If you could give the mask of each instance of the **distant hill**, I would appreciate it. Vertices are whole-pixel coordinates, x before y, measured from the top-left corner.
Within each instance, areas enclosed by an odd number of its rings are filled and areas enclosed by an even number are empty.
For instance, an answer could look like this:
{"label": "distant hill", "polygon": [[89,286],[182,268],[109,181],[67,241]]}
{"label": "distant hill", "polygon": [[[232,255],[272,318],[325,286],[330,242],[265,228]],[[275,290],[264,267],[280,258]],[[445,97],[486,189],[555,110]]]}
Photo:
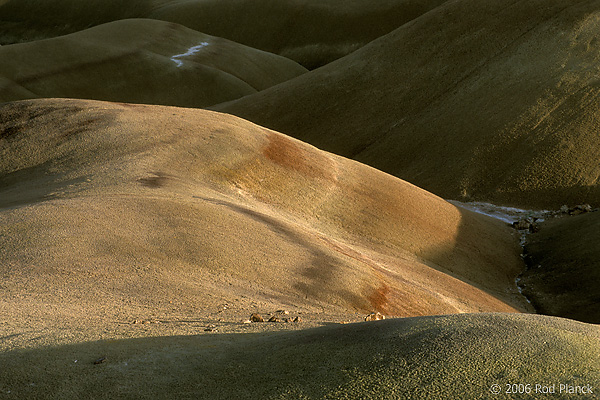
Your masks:
{"label": "distant hill", "polygon": [[288,0],[284,1],[272,0],[202,0],[200,1],[171,1],[147,14],[152,18],[176,22],[200,31],[219,36],[253,47],[281,55],[296,61],[310,69],[317,68],[354,51],[375,39],[418,17],[445,2],[447,0],[380,0],[376,1],[362,0]]}
{"label": "distant hill", "polygon": [[16,43],[63,35],[115,20],[127,18],[150,18],[175,22],[204,33],[229,39],[243,44],[290,58],[311,69],[325,64],[347,54],[438,6],[447,0],[379,0],[375,2],[364,0],[337,1],[333,0],[230,0],[226,1],[212,0],[175,1],[163,0],[89,0],[83,8],[78,0],[9,0],[0,5],[0,44]]}
{"label": "distant hill", "polygon": [[483,201],[537,208],[558,208],[563,204],[600,203],[598,186],[600,145],[597,133],[599,124],[599,24],[597,16],[600,1],[537,0],[517,2],[505,0],[450,1],[334,63],[262,92],[216,108],[234,114],[308,142],[322,149],[361,161],[413,183],[445,198]]}
{"label": "distant hill", "polygon": [[0,47],[0,102],[41,97],[64,97],[196,107],[203,107],[251,94],[300,75],[307,70],[286,58],[251,48],[223,39],[203,34],[177,24],[147,19],[128,19],[108,23],[72,34],[45,40]]}

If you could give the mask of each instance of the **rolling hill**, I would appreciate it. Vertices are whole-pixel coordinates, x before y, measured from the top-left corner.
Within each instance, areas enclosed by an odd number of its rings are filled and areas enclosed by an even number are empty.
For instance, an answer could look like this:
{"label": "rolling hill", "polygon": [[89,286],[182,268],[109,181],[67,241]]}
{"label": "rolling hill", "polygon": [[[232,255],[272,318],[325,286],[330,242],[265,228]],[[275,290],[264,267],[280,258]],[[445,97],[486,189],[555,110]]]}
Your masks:
{"label": "rolling hill", "polygon": [[[311,314],[329,313],[339,319],[377,311],[387,315],[406,316],[487,311],[532,311],[515,287],[515,278],[523,269],[518,242],[510,228],[499,221],[458,208],[410,184],[353,161],[317,150],[306,144],[232,116],[202,110],[75,100],[48,99],[6,103],[0,107],[0,262],[3,285],[2,310],[12,310],[15,320],[3,328],[5,336],[29,331],[13,338],[19,342],[36,337],[46,340],[44,330],[65,329],[75,335],[93,329],[87,335],[128,326],[130,320],[147,318],[191,320],[228,306],[239,310],[233,322],[258,310],[304,309]],[[175,324],[185,331],[187,324]]]}

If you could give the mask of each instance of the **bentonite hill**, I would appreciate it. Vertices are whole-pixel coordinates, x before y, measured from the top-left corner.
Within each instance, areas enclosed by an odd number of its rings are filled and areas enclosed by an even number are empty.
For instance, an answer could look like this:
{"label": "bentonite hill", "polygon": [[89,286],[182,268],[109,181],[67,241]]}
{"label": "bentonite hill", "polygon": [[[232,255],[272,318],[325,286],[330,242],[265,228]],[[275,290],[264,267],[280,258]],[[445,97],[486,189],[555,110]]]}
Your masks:
{"label": "bentonite hill", "polygon": [[0,0],[0,399],[587,399],[600,398],[600,216],[599,163],[600,1],[546,0],[346,0],[92,0]]}

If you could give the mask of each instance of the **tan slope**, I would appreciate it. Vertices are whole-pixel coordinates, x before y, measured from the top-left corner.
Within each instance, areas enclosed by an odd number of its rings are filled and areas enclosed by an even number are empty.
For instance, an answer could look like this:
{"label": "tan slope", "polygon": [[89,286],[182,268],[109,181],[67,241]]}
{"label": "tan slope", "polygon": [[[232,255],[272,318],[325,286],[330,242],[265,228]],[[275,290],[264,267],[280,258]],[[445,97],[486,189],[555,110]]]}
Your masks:
{"label": "tan slope", "polygon": [[54,0],[50,3],[42,0],[12,0],[0,6],[0,27],[3,32],[0,36],[0,43],[13,43],[57,36],[121,18],[151,18],[179,23],[192,29],[228,39],[290,58],[309,68],[315,68],[347,54],[441,4],[447,0],[380,0],[376,2],[365,0],[338,1],[334,0],[297,0],[289,1],[259,0],[196,0],[192,1],[164,0],[126,0],[90,1],[87,7],[80,7],[78,0]]}
{"label": "tan slope", "polygon": [[600,290],[598,284],[600,277],[600,212],[576,216],[556,219],[543,223],[540,232],[528,236],[527,252],[529,268],[520,279],[526,293],[540,312],[596,324],[600,323]]}
{"label": "tan slope", "polygon": [[0,47],[0,102],[39,97],[66,97],[196,107],[203,107],[251,94],[307,72],[303,67],[285,58],[197,32],[173,23],[143,19],[130,19],[105,24],[73,34],[46,40]]}
{"label": "tan slope", "polygon": [[599,1],[538,0],[534,1],[485,0],[449,2],[336,62],[291,81],[218,108],[301,139],[322,148],[372,165],[446,198],[485,201],[531,207],[560,207],[563,203],[599,202],[598,186],[600,146],[597,133],[599,122],[598,77],[599,59]]}
{"label": "tan slope", "polygon": [[141,312],[171,318],[174,310],[189,319],[225,303],[235,304],[245,313],[259,306],[273,311],[288,306],[345,314],[379,311],[388,315],[408,316],[459,312],[531,310],[517,292],[513,279],[522,269],[517,240],[501,222],[457,208],[439,198],[405,182],[355,162],[316,149],[301,142],[228,115],[201,110],[58,99],[6,103],[0,110],[0,257],[3,277],[1,308],[19,310],[14,329],[26,330],[29,325],[53,326],[56,322],[44,316],[50,304],[66,323],[98,326],[98,320],[124,321]]}
{"label": "tan slope", "polygon": [[[0,377],[0,390],[16,398],[76,399],[89,397],[118,399],[122,398],[283,399],[433,399],[550,398],[567,399],[576,398],[595,399],[600,385],[600,327],[564,319],[536,315],[478,314],[410,318],[346,325],[335,325],[315,329],[267,335],[220,335],[208,334],[180,337],[158,337],[132,340],[91,342],[82,344],[0,354],[0,360],[5,368]],[[491,394],[492,385],[500,385],[503,394]],[[102,355],[106,357],[105,362],[96,366],[92,363]],[[505,394],[512,384],[516,385],[514,394]],[[577,394],[568,394],[568,390],[578,390]]]}

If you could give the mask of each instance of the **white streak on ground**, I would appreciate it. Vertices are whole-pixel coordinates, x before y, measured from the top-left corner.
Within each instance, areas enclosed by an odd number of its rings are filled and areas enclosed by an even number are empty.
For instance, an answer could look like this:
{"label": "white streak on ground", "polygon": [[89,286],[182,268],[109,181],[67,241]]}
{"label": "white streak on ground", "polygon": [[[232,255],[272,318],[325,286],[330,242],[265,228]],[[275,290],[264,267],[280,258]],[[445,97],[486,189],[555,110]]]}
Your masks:
{"label": "white streak on ground", "polygon": [[497,206],[493,204],[481,202],[470,202],[466,203],[453,200],[447,200],[453,205],[478,213],[489,216],[510,224],[517,221],[522,218],[532,217],[536,217],[538,221],[543,221],[544,217],[550,212],[546,210],[525,210],[512,207]]}
{"label": "white streak on ground", "polygon": [[186,53],[178,54],[171,57],[171,60],[176,64],[178,68],[182,66],[183,66],[183,61],[179,59],[181,58],[191,56],[199,51],[203,48],[209,45],[209,43],[207,42],[203,42],[198,45],[189,48]]}

